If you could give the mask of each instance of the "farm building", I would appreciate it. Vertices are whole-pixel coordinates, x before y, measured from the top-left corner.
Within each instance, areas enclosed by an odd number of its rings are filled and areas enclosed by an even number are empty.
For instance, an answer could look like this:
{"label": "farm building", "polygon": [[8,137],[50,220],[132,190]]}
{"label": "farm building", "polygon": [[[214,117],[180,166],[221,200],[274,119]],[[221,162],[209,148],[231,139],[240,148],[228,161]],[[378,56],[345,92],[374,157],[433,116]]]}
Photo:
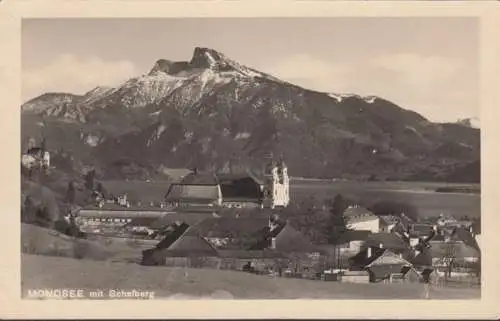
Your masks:
{"label": "farm building", "polygon": [[418,282],[420,277],[414,269],[411,263],[403,258],[402,254],[397,254],[387,249],[373,247],[369,247],[350,258],[350,271],[367,271],[370,276],[370,282],[378,282],[388,280],[392,281],[393,278],[403,279],[405,281]]}
{"label": "farm building", "polygon": [[277,162],[271,161],[266,167],[262,175],[248,169],[243,170],[237,173],[218,173],[220,174],[194,172],[188,175],[180,182],[171,185],[165,198],[166,203],[173,208],[200,207],[214,208],[214,207],[237,208],[263,208],[286,207],[290,201],[289,190],[289,178],[286,165],[283,161]]}
{"label": "farm building", "polygon": [[312,270],[319,260],[319,250],[297,231],[287,224],[273,219],[264,220],[257,219],[213,218],[203,221],[185,230],[177,239],[171,238],[167,241],[162,241],[153,249],[143,251],[143,264],[147,265],[182,264],[194,264],[191,262],[219,262],[216,268],[229,268],[242,269],[246,266],[271,268],[281,273],[287,268],[295,271]]}

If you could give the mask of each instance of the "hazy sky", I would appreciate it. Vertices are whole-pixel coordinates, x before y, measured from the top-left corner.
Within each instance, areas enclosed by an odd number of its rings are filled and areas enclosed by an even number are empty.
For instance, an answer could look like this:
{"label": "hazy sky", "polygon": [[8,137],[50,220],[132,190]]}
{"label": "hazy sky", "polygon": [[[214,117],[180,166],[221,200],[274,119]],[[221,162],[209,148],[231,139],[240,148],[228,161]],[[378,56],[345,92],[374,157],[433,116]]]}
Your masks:
{"label": "hazy sky", "polygon": [[476,18],[367,18],[232,18],[98,19],[49,19],[23,20],[22,33],[23,99],[28,99],[47,91],[59,91],[83,93],[98,85],[117,85],[128,78],[148,72],[156,60],[163,58],[171,60],[190,60],[195,46],[210,47],[243,64],[307,88],[329,92],[357,93],[363,95],[377,95],[392,101],[404,108],[415,110],[433,121],[452,121],[464,117],[479,117],[478,81],[479,27]]}

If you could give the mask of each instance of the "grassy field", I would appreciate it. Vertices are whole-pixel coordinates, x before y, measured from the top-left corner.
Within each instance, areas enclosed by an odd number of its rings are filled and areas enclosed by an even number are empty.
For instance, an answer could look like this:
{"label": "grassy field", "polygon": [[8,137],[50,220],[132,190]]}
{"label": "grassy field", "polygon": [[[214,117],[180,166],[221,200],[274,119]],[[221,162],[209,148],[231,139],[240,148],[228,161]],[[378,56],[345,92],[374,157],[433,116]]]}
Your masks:
{"label": "grassy field", "polygon": [[[407,203],[416,207],[422,217],[439,215],[441,213],[454,216],[458,218],[465,216],[471,217],[479,217],[481,209],[481,198],[479,193],[441,193],[435,192],[436,188],[449,186],[470,187],[476,189],[480,188],[478,184],[456,184],[417,182],[363,182],[314,180],[294,179],[291,183],[291,191],[292,201],[313,195],[319,199],[333,198],[338,193],[358,201],[362,204],[372,204],[376,202],[389,200]],[[115,191],[124,192],[134,191],[135,196],[147,201],[158,201],[162,199],[168,190],[169,182],[121,181],[106,181],[105,186]]]}
{"label": "grassy field", "polygon": [[[85,293],[98,289],[103,290],[106,294],[109,289],[148,291],[154,292],[154,298],[161,299],[301,299],[423,299],[423,284],[351,284],[259,276],[237,271],[229,271],[159,267],[146,267],[135,264],[104,261],[96,261],[23,254],[21,263],[22,269],[22,293],[25,298],[28,290],[54,288],[83,289]],[[480,289],[469,287],[460,288],[454,287],[433,287],[430,292],[430,299],[480,299]]]}

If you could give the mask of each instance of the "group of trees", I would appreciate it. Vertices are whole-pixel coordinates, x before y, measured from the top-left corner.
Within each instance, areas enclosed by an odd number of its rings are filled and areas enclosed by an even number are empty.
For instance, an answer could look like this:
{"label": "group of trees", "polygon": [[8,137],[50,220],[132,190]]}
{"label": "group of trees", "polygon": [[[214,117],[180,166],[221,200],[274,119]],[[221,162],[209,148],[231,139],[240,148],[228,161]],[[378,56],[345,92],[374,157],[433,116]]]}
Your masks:
{"label": "group of trees", "polygon": [[345,210],[353,202],[338,194],[333,199],[329,199],[322,201],[313,196],[307,197],[296,203],[292,203],[283,211],[282,215],[296,228],[305,235],[309,237],[313,243],[322,244],[330,244],[335,243],[342,234],[347,231],[346,223],[343,214]]}

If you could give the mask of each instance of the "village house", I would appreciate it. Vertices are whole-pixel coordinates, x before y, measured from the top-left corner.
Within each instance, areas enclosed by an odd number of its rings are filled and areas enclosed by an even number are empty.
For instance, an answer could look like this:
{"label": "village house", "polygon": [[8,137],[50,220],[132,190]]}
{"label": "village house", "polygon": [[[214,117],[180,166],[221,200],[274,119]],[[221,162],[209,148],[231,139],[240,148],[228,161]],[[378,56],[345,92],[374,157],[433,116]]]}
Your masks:
{"label": "village house", "polygon": [[341,254],[347,253],[348,255],[352,255],[358,253],[364,245],[368,237],[372,232],[368,230],[354,230],[352,231],[348,231],[343,233],[337,241],[334,247],[339,250],[337,251]]}
{"label": "village house", "polygon": [[472,279],[478,276],[480,272],[480,250],[478,245],[470,231],[460,227],[450,231],[446,229],[438,228],[438,232],[425,243],[424,242],[414,249],[414,258],[411,260],[414,265],[423,275],[428,274],[427,276],[448,278],[461,277]]}
{"label": "village house", "polygon": [[[195,225],[188,228],[176,239],[167,236],[168,241],[162,241],[153,249],[143,251],[143,265],[158,265],[187,264],[191,266],[193,262],[212,262],[207,264],[211,267],[238,269],[269,269],[277,271],[281,274],[288,270],[296,272],[312,271],[319,260],[319,250],[303,235],[285,222],[281,222],[275,216],[268,219],[252,218],[209,218]],[[179,243],[184,245],[181,252]],[[186,244],[192,244],[192,250]]]}
{"label": "village house", "polygon": [[21,162],[22,166],[28,169],[35,168],[35,167],[40,168],[44,168],[46,169],[50,168],[50,153],[43,148],[39,147],[34,147],[29,149],[23,154],[21,158]]}
{"label": "village house", "polygon": [[402,282],[408,281],[411,282],[417,282],[420,280],[420,276],[411,263],[404,259],[402,254],[397,254],[390,250],[385,248],[380,248],[368,246],[367,248],[350,258],[350,271],[367,271],[370,277],[370,282],[374,282],[387,281],[392,283],[393,281]]}
{"label": "village house", "polygon": [[399,222],[399,218],[397,216],[393,215],[381,215],[380,217],[379,215],[380,221],[380,230],[378,230],[382,233],[391,233],[392,231],[398,223]]}
{"label": "village house", "polygon": [[370,231],[373,233],[378,233],[380,230],[380,218],[367,209],[358,205],[348,207],[344,212],[344,216],[346,221],[346,227],[351,230],[360,231]]}

